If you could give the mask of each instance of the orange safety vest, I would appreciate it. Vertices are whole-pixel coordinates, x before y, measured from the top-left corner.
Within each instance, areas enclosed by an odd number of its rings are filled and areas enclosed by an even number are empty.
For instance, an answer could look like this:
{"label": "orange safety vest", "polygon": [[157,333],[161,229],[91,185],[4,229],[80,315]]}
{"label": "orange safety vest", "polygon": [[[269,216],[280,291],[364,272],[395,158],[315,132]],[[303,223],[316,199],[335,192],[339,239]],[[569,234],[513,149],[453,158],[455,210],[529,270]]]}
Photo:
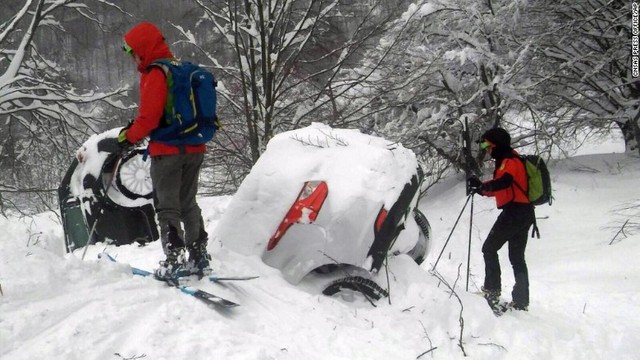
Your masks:
{"label": "orange safety vest", "polygon": [[[512,202],[528,204],[529,202],[527,194],[528,188],[526,170],[523,163],[516,155],[516,157],[503,159],[499,168],[494,171],[494,180],[502,177],[506,172],[512,176],[514,182],[510,187],[493,192],[485,192],[484,195],[495,197],[497,208],[501,208],[506,205]],[[517,188],[519,184],[521,188]]]}

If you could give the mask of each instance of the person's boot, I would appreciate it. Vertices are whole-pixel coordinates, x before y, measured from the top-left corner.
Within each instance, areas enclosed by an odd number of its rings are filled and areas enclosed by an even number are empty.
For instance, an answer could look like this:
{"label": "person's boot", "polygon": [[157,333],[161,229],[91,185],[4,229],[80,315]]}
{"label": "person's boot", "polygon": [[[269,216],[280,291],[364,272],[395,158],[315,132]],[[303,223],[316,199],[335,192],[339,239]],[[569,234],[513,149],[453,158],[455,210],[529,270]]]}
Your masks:
{"label": "person's boot", "polygon": [[154,274],[157,279],[173,283],[177,283],[179,278],[183,276],[188,276],[190,273],[187,268],[185,248],[176,228],[172,226],[168,226],[161,236],[165,254],[166,254],[166,259],[159,262],[160,266],[154,271]]}
{"label": "person's boot", "polygon": [[191,273],[200,277],[211,275],[212,270],[210,266],[211,256],[207,253],[208,234],[202,228],[200,231],[200,235],[197,240],[188,246],[189,258],[189,269]]}
{"label": "person's boot", "polygon": [[495,313],[499,313],[504,311],[505,310],[501,307],[500,300],[501,291],[499,290],[487,289],[483,287],[480,287],[484,297],[491,308]]}
{"label": "person's boot", "polygon": [[186,263],[185,248],[177,248],[179,249],[174,249],[168,252],[165,260],[159,262],[159,267],[155,270],[154,274],[157,279],[173,283],[177,283],[180,277],[189,276],[190,272],[187,268]]}
{"label": "person's boot", "polygon": [[521,311],[528,311],[528,305],[521,304],[513,301],[507,305],[508,310],[509,309]]}

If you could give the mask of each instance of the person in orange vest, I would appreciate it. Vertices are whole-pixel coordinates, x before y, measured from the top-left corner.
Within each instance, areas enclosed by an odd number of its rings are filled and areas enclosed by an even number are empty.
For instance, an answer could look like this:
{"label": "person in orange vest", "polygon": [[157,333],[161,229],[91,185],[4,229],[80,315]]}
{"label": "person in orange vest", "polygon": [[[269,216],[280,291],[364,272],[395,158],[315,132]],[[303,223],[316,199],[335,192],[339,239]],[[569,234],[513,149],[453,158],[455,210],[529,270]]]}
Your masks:
{"label": "person in orange vest", "polygon": [[485,266],[485,279],[482,288],[485,297],[493,309],[498,306],[501,292],[501,271],[499,261],[498,252],[504,244],[508,242],[509,258],[513,269],[515,280],[515,284],[512,291],[512,301],[507,307],[517,310],[528,310],[529,302],[529,286],[528,271],[525,259],[525,252],[528,236],[528,231],[535,220],[534,207],[529,201],[527,195],[527,183],[526,170],[516,151],[511,148],[511,138],[508,132],[501,128],[494,128],[485,132],[479,141],[480,148],[488,152],[495,161],[493,179],[482,182],[476,177],[468,178],[468,184],[471,191],[478,194],[495,198],[497,208],[502,210],[489,233],[482,247]]}

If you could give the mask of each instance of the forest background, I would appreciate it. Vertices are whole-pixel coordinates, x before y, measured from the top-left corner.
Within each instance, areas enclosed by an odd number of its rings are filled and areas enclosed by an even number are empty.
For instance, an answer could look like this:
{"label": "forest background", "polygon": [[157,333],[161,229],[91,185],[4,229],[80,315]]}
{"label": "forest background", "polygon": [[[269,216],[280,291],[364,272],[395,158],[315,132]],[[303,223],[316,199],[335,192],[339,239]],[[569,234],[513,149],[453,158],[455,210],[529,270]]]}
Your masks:
{"label": "forest background", "polygon": [[[0,211],[30,213],[57,208],[57,188],[78,147],[91,135],[126,123],[136,115],[138,73],[130,59],[122,52],[123,34],[141,20],[159,25],[177,57],[201,63],[215,74],[219,83],[219,116],[224,126],[211,144],[202,179],[202,195],[233,194],[274,135],[319,121],[334,127],[354,128],[400,142],[417,154],[428,178],[424,192],[450,171],[479,174],[483,172],[482,154],[471,143],[485,130],[498,125],[511,130],[515,146],[553,157],[570,154],[583,140],[620,133],[628,152],[640,152],[640,83],[632,65],[638,61],[638,2],[598,0],[565,1],[437,0],[428,1],[342,0],[241,0],[116,1],[94,0],[5,0],[0,3]],[[300,139],[313,146],[319,139]]]}

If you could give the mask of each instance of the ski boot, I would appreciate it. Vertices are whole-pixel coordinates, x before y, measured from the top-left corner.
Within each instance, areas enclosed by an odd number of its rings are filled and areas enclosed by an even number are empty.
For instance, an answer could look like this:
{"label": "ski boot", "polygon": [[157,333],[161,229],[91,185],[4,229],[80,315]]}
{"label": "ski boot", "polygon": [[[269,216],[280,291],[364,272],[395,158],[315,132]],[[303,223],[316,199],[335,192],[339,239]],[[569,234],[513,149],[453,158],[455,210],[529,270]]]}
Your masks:
{"label": "ski boot", "polygon": [[189,257],[188,268],[191,275],[196,275],[200,278],[210,275],[213,272],[210,266],[211,256],[207,252],[206,244],[207,244],[206,237],[204,241],[199,241],[193,244],[188,247]]}
{"label": "ski boot", "polygon": [[160,262],[160,266],[153,272],[156,279],[164,281],[174,285],[178,285],[180,277],[189,276],[190,272],[187,267],[184,247],[170,251],[167,255],[166,260]]}

